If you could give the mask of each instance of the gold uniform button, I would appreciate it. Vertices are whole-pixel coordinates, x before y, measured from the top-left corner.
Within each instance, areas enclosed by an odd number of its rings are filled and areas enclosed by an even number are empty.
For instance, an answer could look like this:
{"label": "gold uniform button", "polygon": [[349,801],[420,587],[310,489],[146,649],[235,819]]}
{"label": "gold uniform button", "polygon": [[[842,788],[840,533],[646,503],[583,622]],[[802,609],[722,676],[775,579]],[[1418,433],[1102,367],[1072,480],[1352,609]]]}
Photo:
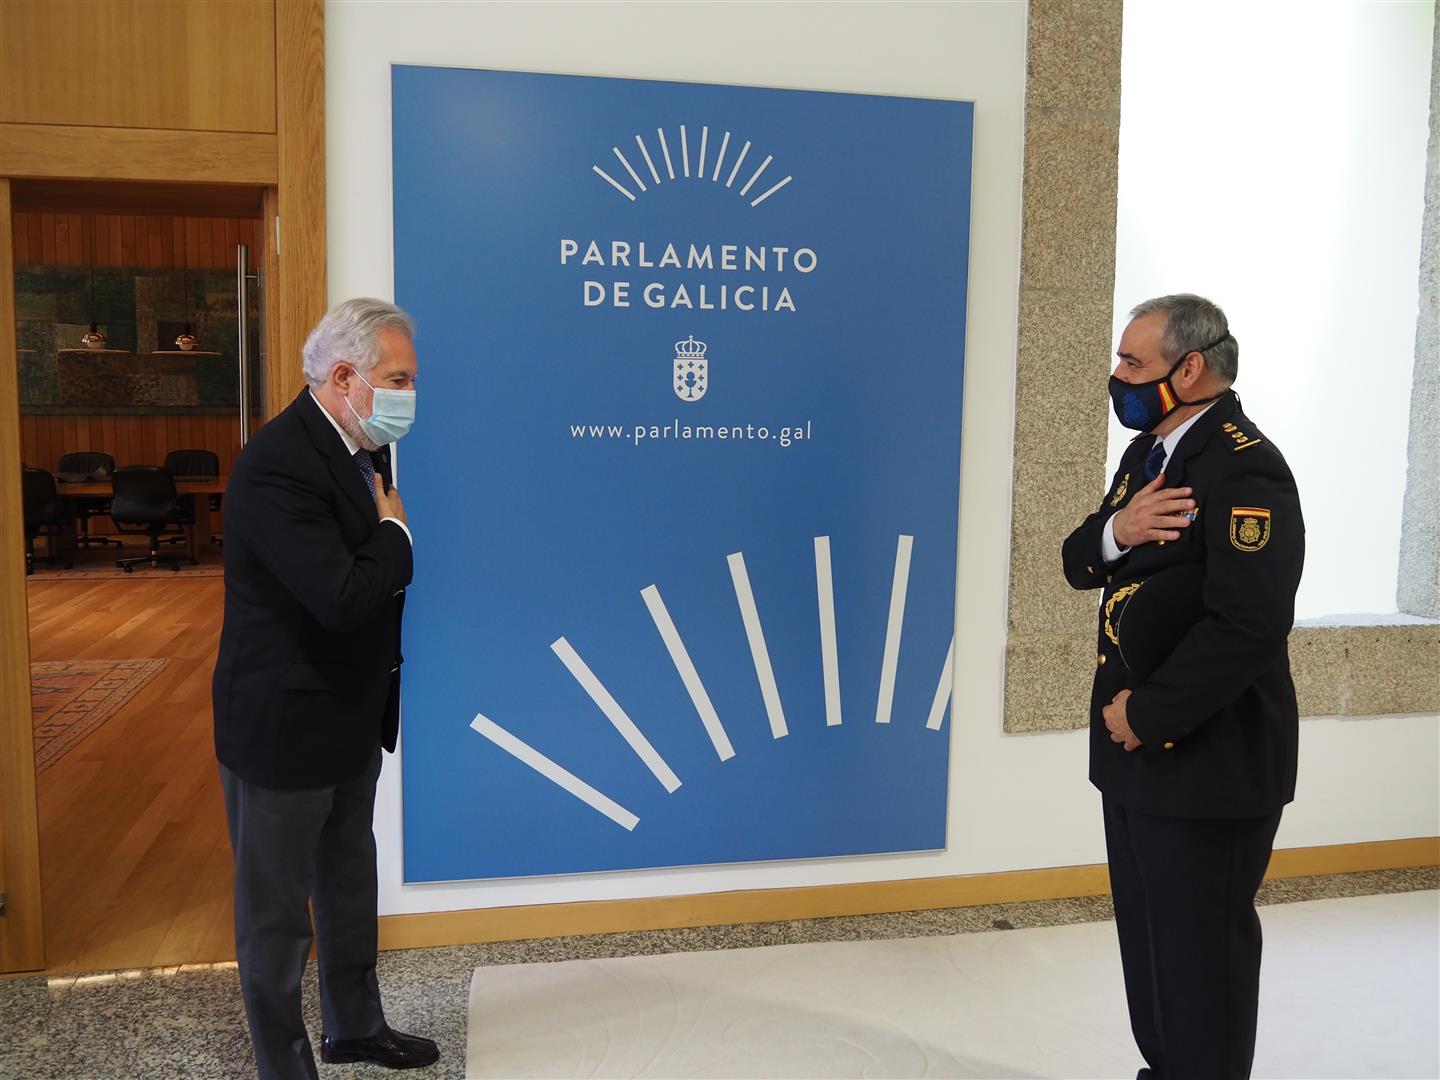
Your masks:
{"label": "gold uniform button", "polygon": [[1158,541],[1158,546],[1165,546],[1165,545],[1167,541],[1163,540]]}
{"label": "gold uniform button", "polygon": [[1107,574],[1106,579],[1107,583],[1112,583],[1114,575],[1112,574]]}
{"label": "gold uniform button", "polygon": [[1097,655],[1097,664],[1100,666],[1104,666],[1107,662],[1107,656],[1102,652]]}
{"label": "gold uniform button", "polygon": [[1167,741],[1163,744],[1163,748],[1167,750],[1173,749],[1175,745],[1173,741]]}

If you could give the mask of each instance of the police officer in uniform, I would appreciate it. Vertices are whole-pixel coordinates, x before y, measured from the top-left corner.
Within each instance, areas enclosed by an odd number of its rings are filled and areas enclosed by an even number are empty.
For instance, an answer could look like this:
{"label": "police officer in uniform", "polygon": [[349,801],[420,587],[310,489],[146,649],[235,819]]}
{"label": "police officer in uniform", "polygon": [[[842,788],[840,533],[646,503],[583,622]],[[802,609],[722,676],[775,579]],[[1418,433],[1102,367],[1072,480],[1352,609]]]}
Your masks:
{"label": "police officer in uniform", "polygon": [[1132,1031],[1147,1065],[1138,1076],[1167,1080],[1248,1078],[1254,1055],[1262,936],[1253,901],[1267,867],[1282,809],[1295,796],[1298,717],[1286,646],[1305,551],[1303,523],[1295,481],[1281,453],[1243,412],[1231,388],[1238,371],[1238,345],[1220,308],[1197,295],[1173,295],[1139,304],[1122,336],[1109,392],[1121,423],[1137,431],[1099,507],[1063,543],[1064,574],[1075,589],[1102,589],[1091,711],[1090,779],[1102,794],[1107,852]]}

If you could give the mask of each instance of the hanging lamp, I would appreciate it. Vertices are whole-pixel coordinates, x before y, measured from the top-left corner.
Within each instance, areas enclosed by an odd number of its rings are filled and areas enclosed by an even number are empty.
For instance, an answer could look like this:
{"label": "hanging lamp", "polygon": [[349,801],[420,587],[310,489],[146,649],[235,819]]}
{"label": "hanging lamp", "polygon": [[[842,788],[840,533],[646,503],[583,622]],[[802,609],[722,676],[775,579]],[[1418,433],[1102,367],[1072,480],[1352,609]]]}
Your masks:
{"label": "hanging lamp", "polygon": [[99,330],[96,315],[95,267],[92,265],[90,272],[90,308],[91,320],[88,332],[82,336],[81,342],[87,349],[100,350],[105,348],[108,340],[105,334]]}
{"label": "hanging lamp", "polygon": [[[175,340],[175,344],[181,351],[192,351],[198,346],[198,338],[192,333],[192,324],[190,320],[190,295],[188,291],[188,260],[182,258],[182,304],[186,320],[183,332]],[[186,249],[185,223],[182,217],[182,226],[181,249],[183,253]]]}

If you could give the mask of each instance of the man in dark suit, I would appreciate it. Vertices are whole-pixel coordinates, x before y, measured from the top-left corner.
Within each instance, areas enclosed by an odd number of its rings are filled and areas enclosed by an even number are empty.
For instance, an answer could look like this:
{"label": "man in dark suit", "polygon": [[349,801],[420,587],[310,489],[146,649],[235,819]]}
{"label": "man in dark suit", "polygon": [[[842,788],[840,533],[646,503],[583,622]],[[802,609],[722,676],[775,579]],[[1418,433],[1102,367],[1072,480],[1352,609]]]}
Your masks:
{"label": "man in dark suit", "polygon": [[395,1068],[428,1065],[439,1057],[434,1042],[393,1031],[385,1022],[377,980],[377,877],[372,815],[382,749],[393,751],[398,736],[403,590],[412,577],[412,543],[399,494],[392,486],[387,444],[405,433],[414,415],[416,360],[413,323],[403,311],[380,300],[354,299],[336,306],[313,330],[303,350],[307,386],[289,407],[255,434],[237,460],[226,491],[225,613],[213,688],[216,748],[235,863],[235,925],[240,977],[259,1075],[267,1078],[313,1078],[318,1074],[301,1012],[301,977],[313,938],[308,903],[313,906],[323,1021],[322,1059],[327,1062],[370,1061]]}
{"label": "man in dark suit", "polygon": [[[1132,1031],[1148,1066],[1140,1077],[1214,1079],[1248,1077],[1254,1052],[1261,952],[1260,926],[1253,901],[1266,869],[1283,806],[1294,799],[1298,720],[1286,646],[1304,554],[1304,528],[1296,485],[1282,455],[1243,412],[1231,386],[1238,371],[1238,345],[1220,308],[1200,297],[1178,294],[1139,304],[1121,339],[1110,395],[1122,423],[1141,432],[1127,449],[1100,507],[1063,542],[1064,573],[1075,589],[1103,589],[1091,710],[1090,779],[1101,792],[1111,880]],[[1142,664],[1135,658],[1154,648],[1156,636],[1166,639],[1160,654]],[[1179,576],[1192,583],[1189,597],[1175,589]]]}

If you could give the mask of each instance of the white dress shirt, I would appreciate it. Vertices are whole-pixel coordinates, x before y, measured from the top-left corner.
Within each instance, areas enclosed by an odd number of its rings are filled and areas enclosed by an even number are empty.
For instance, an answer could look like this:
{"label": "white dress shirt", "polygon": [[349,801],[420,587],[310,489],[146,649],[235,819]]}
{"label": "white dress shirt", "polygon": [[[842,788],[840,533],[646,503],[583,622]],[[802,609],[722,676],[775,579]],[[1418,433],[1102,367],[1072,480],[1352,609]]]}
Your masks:
{"label": "white dress shirt", "polygon": [[[1165,470],[1171,457],[1184,435],[1194,424],[1214,403],[1212,403],[1185,421],[1164,437],[1158,437],[1157,441],[1163,442],[1165,449],[1165,457],[1161,467],[1161,473]],[[1102,534],[1102,554],[1104,561],[1108,564],[1114,563],[1131,550],[1129,547],[1121,548],[1114,539],[1114,514],[1106,522]],[[1153,448],[1154,443],[1147,451],[1147,456]]]}
{"label": "white dress shirt", "polygon": [[[314,394],[312,389],[309,394],[315,401],[322,414],[342,439],[349,455],[353,458],[355,453],[362,448],[349,433],[345,431]],[[413,536],[405,523],[398,518],[391,516],[380,518],[381,522],[392,522],[402,529],[413,547]]]}

